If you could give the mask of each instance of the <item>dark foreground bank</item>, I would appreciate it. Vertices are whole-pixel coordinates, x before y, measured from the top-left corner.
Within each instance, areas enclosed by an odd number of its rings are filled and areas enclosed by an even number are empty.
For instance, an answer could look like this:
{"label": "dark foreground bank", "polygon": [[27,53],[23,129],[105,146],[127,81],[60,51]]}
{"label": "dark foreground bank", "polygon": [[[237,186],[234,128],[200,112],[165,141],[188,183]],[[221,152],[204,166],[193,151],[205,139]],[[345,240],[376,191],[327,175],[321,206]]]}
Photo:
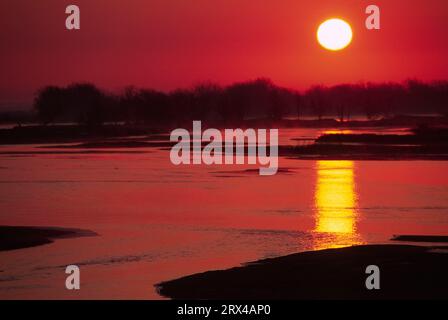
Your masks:
{"label": "dark foreground bank", "polygon": [[75,229],[48,227],[29,227],[7,226],[0,226],[0,251],[12,250],[42,245],[52,243],[55,239],[80,237],[89,236],[96,236],[96,233],[88,230]]}
{"label": "dark foreground bank", "polygon": [[[263,260],[227,270],[211,271],[157,284],[158,291],[161,295],[175,299],[342,299],[448,299],[448,247],[426,247],[402,245],[367,245],[300,253],[277,258]],[[380,290],[367,290],[365,284],[367,276],[365,268],[370,265],[377,265],[380,269]]]}

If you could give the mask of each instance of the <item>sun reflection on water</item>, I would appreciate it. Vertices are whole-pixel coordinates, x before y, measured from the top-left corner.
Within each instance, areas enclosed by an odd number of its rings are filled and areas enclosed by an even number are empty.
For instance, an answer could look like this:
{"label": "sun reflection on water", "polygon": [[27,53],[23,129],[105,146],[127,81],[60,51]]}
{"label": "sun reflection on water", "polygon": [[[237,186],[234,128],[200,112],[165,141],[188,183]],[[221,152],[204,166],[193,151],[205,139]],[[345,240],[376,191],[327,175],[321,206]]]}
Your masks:
{"label": "sun reflection on water", "polygon": [[356,228],[359,213],[358,210],[358,196],[356,191],[355,178],[355,166],[353,161],[317,161],[316,166],[317,177],[315,193],[315,206],[316,224],[314,230],[315,236],[315,249],[335,248],[362,243]]}

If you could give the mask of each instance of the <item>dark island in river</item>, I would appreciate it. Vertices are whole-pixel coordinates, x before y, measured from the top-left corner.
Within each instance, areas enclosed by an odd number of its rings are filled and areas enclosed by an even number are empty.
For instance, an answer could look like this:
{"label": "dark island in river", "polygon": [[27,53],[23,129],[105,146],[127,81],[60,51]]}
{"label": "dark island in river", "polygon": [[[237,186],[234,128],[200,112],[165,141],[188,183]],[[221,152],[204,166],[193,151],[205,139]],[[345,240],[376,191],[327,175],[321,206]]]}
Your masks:
{"label": "dark island in river", "polygon": [[0,251],[14,250],[19,249],[38,246],[41,245],[53,243],[56,239],[81,237],[92,236],[96,236],[96,233],[88,230],[69,228],[22,226],[0,226]]}
{"label": "dark island in river", "polygon": [[[158,292],[163,296],[175,299],[207,299],[211,300],[226,299],[263,299],[289,300],[304,299],[308,300],[317,299],[448,299],[448,247],[429,247],[405,245],[366,245],[291,254],[287,256],[263,260],[227,270],[211,271],[157,284]],[[367,277],[366,268],[370,265],[377,265],[380,270],[380,290],[367,290],[365,283]]]}

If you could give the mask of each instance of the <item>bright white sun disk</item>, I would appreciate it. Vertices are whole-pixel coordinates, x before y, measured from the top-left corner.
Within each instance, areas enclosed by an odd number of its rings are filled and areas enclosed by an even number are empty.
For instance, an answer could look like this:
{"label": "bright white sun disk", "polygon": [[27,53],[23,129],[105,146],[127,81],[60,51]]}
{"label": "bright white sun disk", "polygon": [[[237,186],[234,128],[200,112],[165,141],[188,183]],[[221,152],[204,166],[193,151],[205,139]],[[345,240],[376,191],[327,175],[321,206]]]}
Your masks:
{"label": "bright white sun disk", "polygon": [[326,49],[334,51],[340,50],[346,47],[350,44],[353,35],[352,30],[349,24],[343,20],[334,18],[327,20],[320,25],[317,32],[317,38],[320,45]]}

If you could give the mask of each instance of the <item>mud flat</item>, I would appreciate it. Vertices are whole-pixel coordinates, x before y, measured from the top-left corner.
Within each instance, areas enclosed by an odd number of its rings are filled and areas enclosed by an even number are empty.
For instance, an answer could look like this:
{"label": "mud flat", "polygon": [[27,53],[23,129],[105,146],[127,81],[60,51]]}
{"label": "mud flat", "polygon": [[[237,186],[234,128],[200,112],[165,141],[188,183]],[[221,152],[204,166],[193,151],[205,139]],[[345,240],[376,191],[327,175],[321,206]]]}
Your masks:
{"label": "mud flat", "polygon": [[51,227],[33,227],[11,226],[0,226],[0,251],[12,250],[37,246],[52,243],[56,239],[81,237],[92,236],[98,236],[95,232],[87,230]]}
{"label": "mud flat", "polygon": [[[430,247],[403,245],[366,245],[299,253],[281,257],[257,261],[243,266],[226,270],[212,271],[188,276],[156,285],[158,292],[163,296],[175,299],[319,299],[448,299],[448,272],[448,255],[446,251],[447,247]],[[365,268],[370,265],[377,265],[380,269],[380,290],[367,290],[365,284],[367,276]]]}

